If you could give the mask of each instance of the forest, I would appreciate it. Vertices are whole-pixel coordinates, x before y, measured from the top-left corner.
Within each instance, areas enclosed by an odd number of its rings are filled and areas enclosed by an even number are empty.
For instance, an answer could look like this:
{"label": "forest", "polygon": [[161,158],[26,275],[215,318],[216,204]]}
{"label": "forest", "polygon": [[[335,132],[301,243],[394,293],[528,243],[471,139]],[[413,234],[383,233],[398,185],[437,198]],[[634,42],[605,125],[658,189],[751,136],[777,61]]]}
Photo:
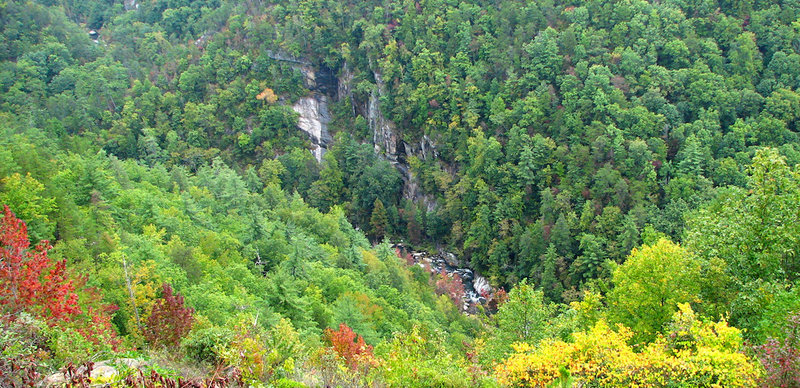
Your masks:
{"label": "forest", "polygon": [[[630,387],[800,387],[800,2],[789,0],[246,0],[0,0],[0,387]],[[463,278],[431,266],[400,247],[451,258],[447,265],[471,270],[492,286],[476,303],[465,300]]]}

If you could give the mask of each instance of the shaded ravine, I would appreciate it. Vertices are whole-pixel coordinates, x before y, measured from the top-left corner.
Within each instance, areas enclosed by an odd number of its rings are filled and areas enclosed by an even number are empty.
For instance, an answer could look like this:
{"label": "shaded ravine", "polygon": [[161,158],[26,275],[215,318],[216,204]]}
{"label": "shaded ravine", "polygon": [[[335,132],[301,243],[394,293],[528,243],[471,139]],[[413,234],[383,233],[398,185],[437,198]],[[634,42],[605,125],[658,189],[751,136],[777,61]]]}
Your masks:
{"label": "shaded ravine", "polygon": [[492,298],[494,294],[494,290],[489,283],[487,279],[480,275],[475,273],[472,269],[461,266],[455,255],[449,252],[444,252],[436,254],[432,254],[426,251],[416,251],[402,243],[396,243],[392,245],[397,251],[400,256],[411,260],[414,264],[426,269],[433,274],[442,274],[444,271],[445,276],[458,277],[463,285],[463,294],[461,300],[463,300],[462,312],[473,314],[477,312],[477,306],[484,304]]}

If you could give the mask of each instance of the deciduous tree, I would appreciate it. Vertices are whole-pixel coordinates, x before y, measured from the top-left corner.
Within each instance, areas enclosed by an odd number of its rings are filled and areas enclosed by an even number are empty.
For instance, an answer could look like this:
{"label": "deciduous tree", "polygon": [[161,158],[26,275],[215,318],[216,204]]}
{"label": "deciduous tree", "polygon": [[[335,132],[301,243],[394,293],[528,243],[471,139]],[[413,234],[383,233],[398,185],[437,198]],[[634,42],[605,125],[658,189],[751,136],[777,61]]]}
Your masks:
{"label": "deciduous tree", "polygon": [[47,241],[43,241],[31,250],[26,224],[15,216],[7,205],[3,205],[3,217],[0,221],[0,306],[4,312],[14,314],[25,311],[52,321],[68,321],[80,313],[74,281],[68,276],[66,269],[66,260],[55,262],[48,257],[48,251],[51,247]]}
{"label": "deciduous tree", "polygon": [[191,329],[194,322],[193,309],[184,307],[184,299],[182,295],[173,292],[172,287],[165,282],[162,286],[162,295],[154,304],[151,312],[147,319],[143,334],[149,343],[154,345],[177,346],[181,338],[185,336]]}
{"label": "deciduous tree", "polygon": [[700,267],[684,248],[666,239],[662,239],[652,245],[646,245],[632,251],[626,262],[618,267],[613,274],[614,289],[608,294],[610,319],[614,322],[622,323],[634,329],[637,340],[652,340],[677,310],[678,303],[694,302],[698,299]]}

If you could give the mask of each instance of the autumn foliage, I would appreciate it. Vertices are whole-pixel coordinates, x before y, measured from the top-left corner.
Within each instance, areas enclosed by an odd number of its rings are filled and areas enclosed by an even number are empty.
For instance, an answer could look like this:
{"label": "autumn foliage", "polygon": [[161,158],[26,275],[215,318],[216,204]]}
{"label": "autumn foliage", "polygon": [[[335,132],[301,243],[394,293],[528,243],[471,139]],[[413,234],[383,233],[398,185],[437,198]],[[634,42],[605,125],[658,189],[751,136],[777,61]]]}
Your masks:
{"label": "autumn foliage", "polygon": [[190,331],[194,322],[193,309],[184,306],[184,299],[182,295],[175,293],[170,285],[164,283],[162,286],[162,297],[156,301],[148,318],[144,330],[144,337],[152,344],[159,344],[169,346],[177,346],[182,338]]}
{"label": "autumn foliage", "polygon": [[[36,318],[45,320],[50,326],[57,327],[65,331],[74,330],[82,337],[96,346],[108,346],[113,349],[117,349],[121,342],[111,324],[111,315],[118,307],[103,303],[101,294],[97,290],[84,287],[87,277],[71,277],[66,268],[66,260],[53,262],[48,256],[48,251],[52,248],[47,241],[42,241],[31,250],[26,224],[12,213],[7,205],[3,205],[3,217],[0,221],[0,308],[3,313],[3,319],[13,321],[19,313],[24,312]],[[79,306],[79,299],[83,300]]]}
{"label": "autumn foliage", "polygon": [[399,247],[396,247],[395,250],[397,257],[403,259],[406,265],[411,266],[415,265],[416,263],[413,257],[410,253],[402,251]]}
{"label": "autumn foliage", "polygon": [[629,342],[635,333],[620,324],[615,331],[603,319],[586,332],[573,333],[574,342],[551,339],[543,341],[536,346],[526,343],[513,344],[514,353],[495,367],[495,375],[501,386],[532,386],[541,387],[571,382],[575,385],[614,387],[647,386],[653,387],[658,386],[752,387],[757,385],[761,371],[756,362],[740,351],[742,343],[740,331],[724,322],[701,322],[687,304],[681,304],[670,325],[671,333],[642,348],[632,347]]}
{"label": "autumn foliage", "polygon": [[7,205],[3,205],[3,217],[0,223],[0,305],[5,313],[13,315],[24,311],[52,322],[72,320],[81,310],[78,305],[78,297],[74,281],[67,276],[65,260],[54,262],[48,258],[47,251],[52,248],[47,241],[42,241],[35,248],[30,249],[26,224],[15,216]]}
{"label": "autumn foliage", "polygon": [[464,285],[459,276],[449,275],[442,269],[436,282],[435,288],[437,295],[447,295],[459,309],[464,305]]}
{"label": "autumn foliage", "polygon": [[268,88],[266,88],[255,97],[259,100],[264,100],[271,104],[272,103],[276,102],[278,98],[277,96],[272,89]]}
{"label": "autumn foliage", "polygon": [[363,337],[357,334],[349,327],[345,323],[340,323],[339,330],[335,331],[328,329],[325,330],[325,338],[330,343],[332,348],[352,369],[356,369],[363,362],[373,359],[373,347],[365,343]]}
{"label": "autumn foliage", "polygon": [[763,386],[786,387],[800,387],[800,312],[792,315],[788,318],[788,324],[785,329],[783,341],[773,338],[769,338],[765,344],[755,347],[761,362],[765,369],[765,374],[763,381]]}
{"label": "autumn foliage", "polygon": [[102,346],[107,345],[116,351],[118,350],[123,341],[117,336],[111,320],[113,313],[118,310],[118,306],[103,303],[101,294],[98,289],[90,288],[83,290],[82,306],[85,308],[85,312],[76,317],[75,324],[79,333],[95,346]]}

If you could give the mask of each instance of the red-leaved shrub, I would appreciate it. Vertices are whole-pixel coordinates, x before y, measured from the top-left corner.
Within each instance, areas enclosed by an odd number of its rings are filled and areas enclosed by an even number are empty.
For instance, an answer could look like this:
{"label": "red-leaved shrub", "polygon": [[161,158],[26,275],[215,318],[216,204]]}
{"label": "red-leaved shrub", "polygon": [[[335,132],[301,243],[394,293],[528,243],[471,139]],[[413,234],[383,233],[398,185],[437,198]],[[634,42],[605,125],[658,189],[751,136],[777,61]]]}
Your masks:
{"label": "red-leaved shrub", "polygon": [[[48,251],[52,248],[47,241],[42,241],[31,250],[26,224],[15,216],[5,204],[0,222],[0,321],[9,327],[23,327],[34,328],[33,324],[19,319],[24,313],[33,318],[47,323],[50,327],[57,328],[57,332],[75,331],[99,349],[104,348],[116,351],[121,342],[111,323],[111,314],[116,310],[116,306],[103,303],[101,294],[96,290],[85,287],[89,276],[74,276],[67,272],[66,260],[54,261],[48,257]],[[59,346],[73,349],[81,345],[73,345],[67,335]],[[17,378],[21,378],[21,374],[17,373]]]}
{"label": "red-leaved shrub", "polygon": [[460,277],[455,274],[447,274],[443,268],[439,273],[439,278],[436,282],[436,286],[435,288],[437,295],[447,295],[453,302],[458,309],[462,309],[464,302],[464,286]]}
{"label": "red-leaved shrub", "polygon": [[764,387],[800,387],[800,313],[795,313],[789,317],[784,333],[784,340],[780,341],[770,337],[765,344],[755,347],[759,355],[760,360],[765,369],[765,373],[762,383]]}
{"label": "red-leaved shrub", "polygon": [[154,345],[177,346],[182,338],[190,331],[194,322],[193,309],[184,306],[184,297],[177,293],[174,293],[171,286],[165,283],[162,286],[162,295],[160,299],[156,301],[147,320],[143,333],[147,341]]}
{"label": "red-leaved shrub", "polygon": [[42,241],[31,251],[28,237],[27,226],[11,212],[8,206],[4,205],[2,221],[0,219],[0,307],[2,311],[13,316],[23,311],[50,321],[69,321],[81,312],[73,280],[69,279],[66,272],[66,260],[54,262],[48,258],[47,253],[51,247],[48,241]]}

